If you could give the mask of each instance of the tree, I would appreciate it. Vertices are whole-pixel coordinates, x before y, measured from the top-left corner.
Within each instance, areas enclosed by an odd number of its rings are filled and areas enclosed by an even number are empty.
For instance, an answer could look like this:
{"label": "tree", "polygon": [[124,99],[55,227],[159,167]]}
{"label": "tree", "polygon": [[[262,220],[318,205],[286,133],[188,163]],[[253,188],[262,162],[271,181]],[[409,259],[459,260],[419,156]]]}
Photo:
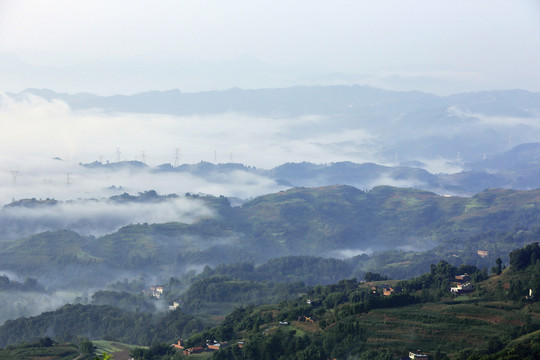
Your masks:
{"label": "tree", "polygon": [[39,339],[39,343],[40,347],[51,347],[55,345],[55,342],[49,337],[46,337]]}
{"label": "tree", "polygon": [[434,360],[449,360],[448,355],[447,357],[446,353],[442,352],[440,346],[436,349],[434,356]]}
{"label": "tree", "polygon": [[145,354],[145,349],[141,348],[136,348],[131,351],[130,356],[136,360],[140,360],[144,358]]}
{"label": "tree", "polygon": [[523,247],[525,248],[515,250],[510,253],[510,265],[516,270],[523,270],[529,266],[535,264],[537,260],[540,256],[540,245],[536,242]]}
{"label": "tree", "polygon": [[494,336],[490,338],[487,345],[487,352],[488,354],[492,354],[497,352],[504,348],[504,344],[501,340],[500,338]]}
{"label": "tree", "polygon": [[91,341],[90,341],[86,338],[84,338],[80,340],[79,346],[79,350],[83,353],[91,355],[94,355],[95,353],[96,348]]}
{"label": "tree", "polygon": [[492,269],[495,271],[493,271],[496,275],[500,275],[502,272],[502,261],[500,257],[495,260],[496,266]]}
{"label": "tree", "polygon": [[383,276],[377,273],[367,272],[364,277],[364,279],[368,282],[375,281],[379,281],[388,280],[388,278],[387,276]]}

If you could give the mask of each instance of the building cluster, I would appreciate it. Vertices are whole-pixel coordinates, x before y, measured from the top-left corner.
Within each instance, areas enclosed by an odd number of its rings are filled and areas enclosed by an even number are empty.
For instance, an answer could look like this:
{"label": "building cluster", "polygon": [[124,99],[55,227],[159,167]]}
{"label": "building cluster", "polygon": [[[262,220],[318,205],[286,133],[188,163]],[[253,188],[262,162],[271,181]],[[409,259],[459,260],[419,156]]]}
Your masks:
{"label": "building cluster", "polygon": [[403,356],[399,357],[399,360],[417,360],[415,359],[422,360],[428,360],[429,358],[429,356],[425,354],[422,354],[421,350],[417,350],[416,352],[409,352],[409,356]]}
{"label": "building cluster", "polygon": [[148,289],[150,290],[143,290],[143,293],[155,297],[156,299],[160,299],[164,292],[164,287],[162,286],[152,286]]}
{"label": "building cluster", "polygon": [[489,254],[489,252],[485,250],[478,250],[477,253],[480,257],[484,258],[488,256]]}
{"label": "building cluster", "polygon": [[169,305],[169,310],[174,311],[172,310],[176,310],[179,306],[180,307],[182,301],[180,300],[176,301],[175,301],[171,304],[173,305]]}
{"label": "building cluster", "polygon": [[[186,347],[184,340],[180,339],[177,343],[170,345],[177,349],[182,351],[183,355],[190,355],[205,352],[219,351],[221,349],[230,345],[226,342],[219,342],[215,340],[206,340],[205,346]],[[241,348],[244,346],[244,342],[237,342],[237,346]]]}
{"label": "building cluster", "polygon": [[416,352],[409,352],[409,359],[413,360],[420,359],[425,359],[427,360],[429,358],[428,355],[424,354],[421,353],[421,350],[417,350]]}
{"label": "building cluster", "polygon": [[[149,289],[141,291],[146,295],[151,296],[157,299],[159,299],[163,296],[165,291],[165,287],[161,286],[150,286]],[[182,306],[182,300],[180,299],[176,301],[173,301],[172,305],[168,306],[169,310],[173,311]]]}
{"label": "building cluster", "polygon": [[450,292],[456,295],[459,295],[472,292],[473,288],[469,281],[470,281],[470,276],[466,273],[461,275],[456,275],[454,276],[454,280],[452,285],[450,288]]}
{"label": "building cluster", "polygon": [[389,296],[394,294],[398,294],[402,292],[402,288],[399,286],[391,286],[388,284],[383,284],[385,285],[378,286],[376,285],[372,286],[371,290],[371,294],[374,296],[380,296],[381,294],[384,296]]}
{"label": "building cluster", "polygon": [[317,306],[321,305],[321,301],[319,300],[307,299],[306,302],[306,304],[314,307]]}
{"label": "building cluster", "polygon": [[315,319],[313,317],[305,316],[298,316],[297,321],[302,322],[302,321],[304,322],[315,323]]}

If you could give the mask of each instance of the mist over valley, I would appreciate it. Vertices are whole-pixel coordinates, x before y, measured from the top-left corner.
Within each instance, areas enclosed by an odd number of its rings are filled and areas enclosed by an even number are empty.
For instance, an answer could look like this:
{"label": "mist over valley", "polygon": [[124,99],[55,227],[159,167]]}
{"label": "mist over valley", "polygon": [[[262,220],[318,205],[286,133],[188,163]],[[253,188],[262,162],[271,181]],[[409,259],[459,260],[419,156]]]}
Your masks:
{"label": "mist over valley", "polygon": [[[532,232],[537,216],[535,192],[514,192],[538,187],[540,144],[530,142],[538,137],[537,119],[540,95],[519,91],[473,93],[442,97],[421,93],[403,93],[356,86],[343,87],[305,87],[256,91],[236,90],[207,93],[156,92],[118,97],[81,96],[34,90],[3,95],[0,116],[7,129],[1,141],[4,156],[0,197],[5,205],[0,211],[1,268],[12,280],[37,279],[46,300],[41,307],[33,305],[31,294],[17,292],[4,308],[4,320],[24,315],[35,315],[76,299],[92,299],[92,294],[118,281],[144,279],[137,292],[175,277],[201,273],[206,264],[212,267],[238,263],[261,265],[270,259],[291,256],[310,256],[314,259],[337,258],[344,268],[339,275],[362,277],[366,271],[377,271],[399,278],[420,275],[434,259],[484,266],[525,242],[519,239],[504,246],[470,240],[475,236],[483,239],[487,231],[507,232],[516,227]],[[418,256],[418,266],[393,264],[406,256]],[[515,207],[499,208],[498,203],[518,199]],[[476,248],[488,249],[489,258],[477,257]],[[297,280],[318,283],[303,273]],[[489,188],[514,189],[501,192],[484,192]],[[456,241],[466,244],[466,248],[452,249]],[[178,289],[187,290],[190,282],[186,279]],[[498,213],[515,220],[500,221]],[[479,207],[477,199],[491,199]],[[168,307],[164,302],[152,311]],[[459,236],[453,229],[459,223]],[[284,277],[273,281],[291,281]]]}
{"label": "mist over valley", "polygon": [[178,360],[188,358],[222,360],[387,360],[394,359],[471,360],[540,359],[540,58],[540,5],[534,1],[509,2],[494,0],[440,2],[383,0],[378,2],[336,0],[332,2],[190,1],[129,2],[124,0],[80,2],[0,0],[0,360]]}

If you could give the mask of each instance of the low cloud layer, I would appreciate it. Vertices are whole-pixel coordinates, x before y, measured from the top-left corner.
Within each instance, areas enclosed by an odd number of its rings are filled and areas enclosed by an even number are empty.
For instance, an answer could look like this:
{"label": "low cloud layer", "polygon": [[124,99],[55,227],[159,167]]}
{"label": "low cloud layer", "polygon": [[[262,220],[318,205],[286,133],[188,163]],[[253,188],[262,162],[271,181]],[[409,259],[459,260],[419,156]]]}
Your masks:
{"label": "low cloud layer", "polygon": [[[463,107],[448,107],[445,117],[429,126],[420,125],[433,123],[424,119],[415,124],[416,114],[403,117],[413,125],[402,124],[401,116],[384,129],[376,127],[378,112],[344,118],[309,115],[295,118],[254,116],[234,113],[185,116],[127,113],[107,113],[97,109],[76,112],[60,100],[49,101],[33,95],[13,97],[3,94],[0,98],[0,205],[26,198],[53,198],[59,200],[105,198],[125,192],[133,194],[153,189],[162,194],[202,193],[247,199],[281,190],[286,187],[252,171],[217,172],[203,175],[185,172],[157,172],[150,169],[164,163],[179,164],[195,164],[203,161],[213,163],[240,163],[266,170],[287,162],[310,162],[318,164],[346,161],[358,163],[373,162],[390,166],[413,161],[433,173],[453,173],[461,171],[464,161],[477,161],[487,154],[509,149],[513,145],[537,140],[538,130],[532,117],[514,118],[487,116],[472,112]],[[149,165],[147,170],[103,170],[83,168],[79,163],[101,162],[105,164],[136,159]],[[395,179],[382,177],[373,183],[359,183],[363,189],[383,184],[422,187],[422,183],[412,179]]]}
{"label": "low cloud layer", "polygon": [[74,112],[63,102],[56,100],[50,102],[36,96],[28,96],[20,102],[4,95],[1,99],[0,120],[3,130],[0,139],[2,159],[6,166],[17,168],[33,165],[33,160],[59,157],[68,163],[100,161],[143,160],[152,165],[174,162],[175,149],[179,149],[179,160],[184,163],[196,163],[203,161],[224,163],[229,162],[239,162],[259,167],[269,168],[285,162],[308,161],[326,162],[347,160],[359,162],[369,160],[365,155],[370,145],[371,134],[359,129],[322,129],[315,131],[323,120],[316,116],[308,116],[294,119],[257,117],[238,114],[180,117],[163,115],[123,114],[107,114],[97,111]]}
{"label": "low cloud layer", "polygon": [[40,293],[28,292],[0,292],[0,301],[2,304],[0,314],[0,326],[7,320],[14,319],[24,316],[35,316],[47,311],[52,311],[67,303],[71,302],[79,295],[73,292],[57,291],[59,292],[48,293],[38,292]]}
{"label": "low cloud layer", "polygon": [[255,174],[241,171],[204,179],[188,173],[158,173],[147,171],[99,171],[84,168],[77,164],[99,161],[104,163],[131,160],[143,161],[151,167],[166,163],[197,163],[203,161],[215,163],[241,163],[267,169],[286,162],[311,161],[317,163],[339,161],[363,162],[373,160],[372,135],[361,129],[329,129],[322,118],[313,115],[294,119],[257,117],[238,114],[180,117],[164,115],[124,114],[107,114],[100,111],[73,111],[63,102],[58,100],[48,101],[31,95],[19,100],[1,94],[0,101],[0,124],[3,130],[0,134],[0,203],[5,204],[21,198],[53,198],[63,200],[107,197],[124,191],[135,193],[153,189],[162,194],[171,193],[182,194],[186,192],[231,196],[245,199],[284,189],[273,181]]}
{"label": "low cloud layer", "polygon": [[[93,235],[97,236],[112,232],[125,225],[133,223],[160,223],[178,221],[176,222],[190,223],[200,217],[212,216],[213,212],[199,201],[183,198],[178,198],[156,203],[119,203],[107,200],[88,200],[59,203],[55,205],[44,205],[30,208],[21,206],[13,207],[6,207],[0,210],[0,222],[2,229],[0,236],[18,237],[47,230],[70,229],[85,235]],[[17,228],[18,234],[9,234],[10,227],[19,223],[24,223],[24,229]],[[21,231],[28,232],[23,235]]]}

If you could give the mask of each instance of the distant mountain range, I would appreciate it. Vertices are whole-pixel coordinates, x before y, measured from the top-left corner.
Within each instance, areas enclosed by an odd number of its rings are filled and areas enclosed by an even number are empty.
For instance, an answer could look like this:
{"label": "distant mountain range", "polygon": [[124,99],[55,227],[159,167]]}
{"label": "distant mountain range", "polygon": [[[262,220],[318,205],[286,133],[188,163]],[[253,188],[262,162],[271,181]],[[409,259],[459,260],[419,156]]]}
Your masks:
{"label": "distant mountain range", "polygon": [[384,166],[372,163],[359,164],[350,162],[340,162],[325,164],[315,164],[307,162],[283,164],[277,167],[267,170],[235,163],[214,164],[207,162],[201,162],[197,164],[185,164],[175,167],[170,164],[163,164],[153,169],[138,161],[129,161],[113,163],[104,163],[96,162],[80,165],[87,168],[98,170],[109,170],[130,169],[134,171],[142,171],[188,173],[207,179],[216,179],[218,174],[222,176],[238,171],[252,173],[270,178],[283,185],[291,187],[317,187],[331,185],[349,185],[362,189],[370,189],[375,186],[383,184],[415,188],[445,194],[471,195],[489,188],[502,188],[524,190],[540,188],[540,143],[530,143],[517,146],[509,151],[483,160],[464,164],[466,170],[451,174],[433,174],[421,168],[421,162],[415,166]]}
{"label": "distant mountain range", "polygon": [[[300,86],[287,88],[248,90],[236,89],[190,93],[184,93],[178,90],[148,92],[131,95],[100,96],[87,93],[71,94],[59,93],[46,89],[29,89],[21,93],[8,95],[19,99],[31,95],[43,97],[48,100],[59,99],[65,102],[74,110],[99,109],[106,112],[167,114],[177,116],[231,114],[242,114],[255,117],[291,119],[292,126],[285,136],[295,139],[305,133],[322,136],[338,129],[342,131],[365,131],[372,137],[368,150],[387,163],[406,163],[426,159],[454,159],[458,162],[475,162],[506,151],[519,144],[533,142],[540,138],[540,129],[534,120],[540,115],[540,94],[521,90],[491,91],[442,96],[419,92],[390,91],[366,86]],[[315,124],[302,125],[293,119],[304,116],[317,116],[321,119]],[[367,149],[358,149],[360,154]]]}
{"label": "distant mountain range", "polygon": [[218,114],[228,112],[235,112],[269,116],[277,116],[292,117],[313,114],[338,115],[364,115],[374,109],[379,109],[382,120],[387,114],[398,114],[414,110],[419,115],[424,111],[433,111],[440,108],[456,107],[465,108],[471,113],[480,113],[488,115],[526,117],[537,115],[540,110],[540,94],[521,90],[491,91],[442,96],[415,91],[406,92],[385,90],[367,86],[302,86],[286,88],[246,90],[235,88],[228,90],[191,93],[184,93],[179,90],[161,91],[152,91],[131,95],[100,96],[88,93],[69,94],[65,93],[58,93],[48,89],[29,89],[19,94],[9,94],[13,96],[36,95],[49,100],[60,99],[66,102],[74,109],[87,109],[96,108],[119,112],[157,113],[176,115],[207,114]]}

